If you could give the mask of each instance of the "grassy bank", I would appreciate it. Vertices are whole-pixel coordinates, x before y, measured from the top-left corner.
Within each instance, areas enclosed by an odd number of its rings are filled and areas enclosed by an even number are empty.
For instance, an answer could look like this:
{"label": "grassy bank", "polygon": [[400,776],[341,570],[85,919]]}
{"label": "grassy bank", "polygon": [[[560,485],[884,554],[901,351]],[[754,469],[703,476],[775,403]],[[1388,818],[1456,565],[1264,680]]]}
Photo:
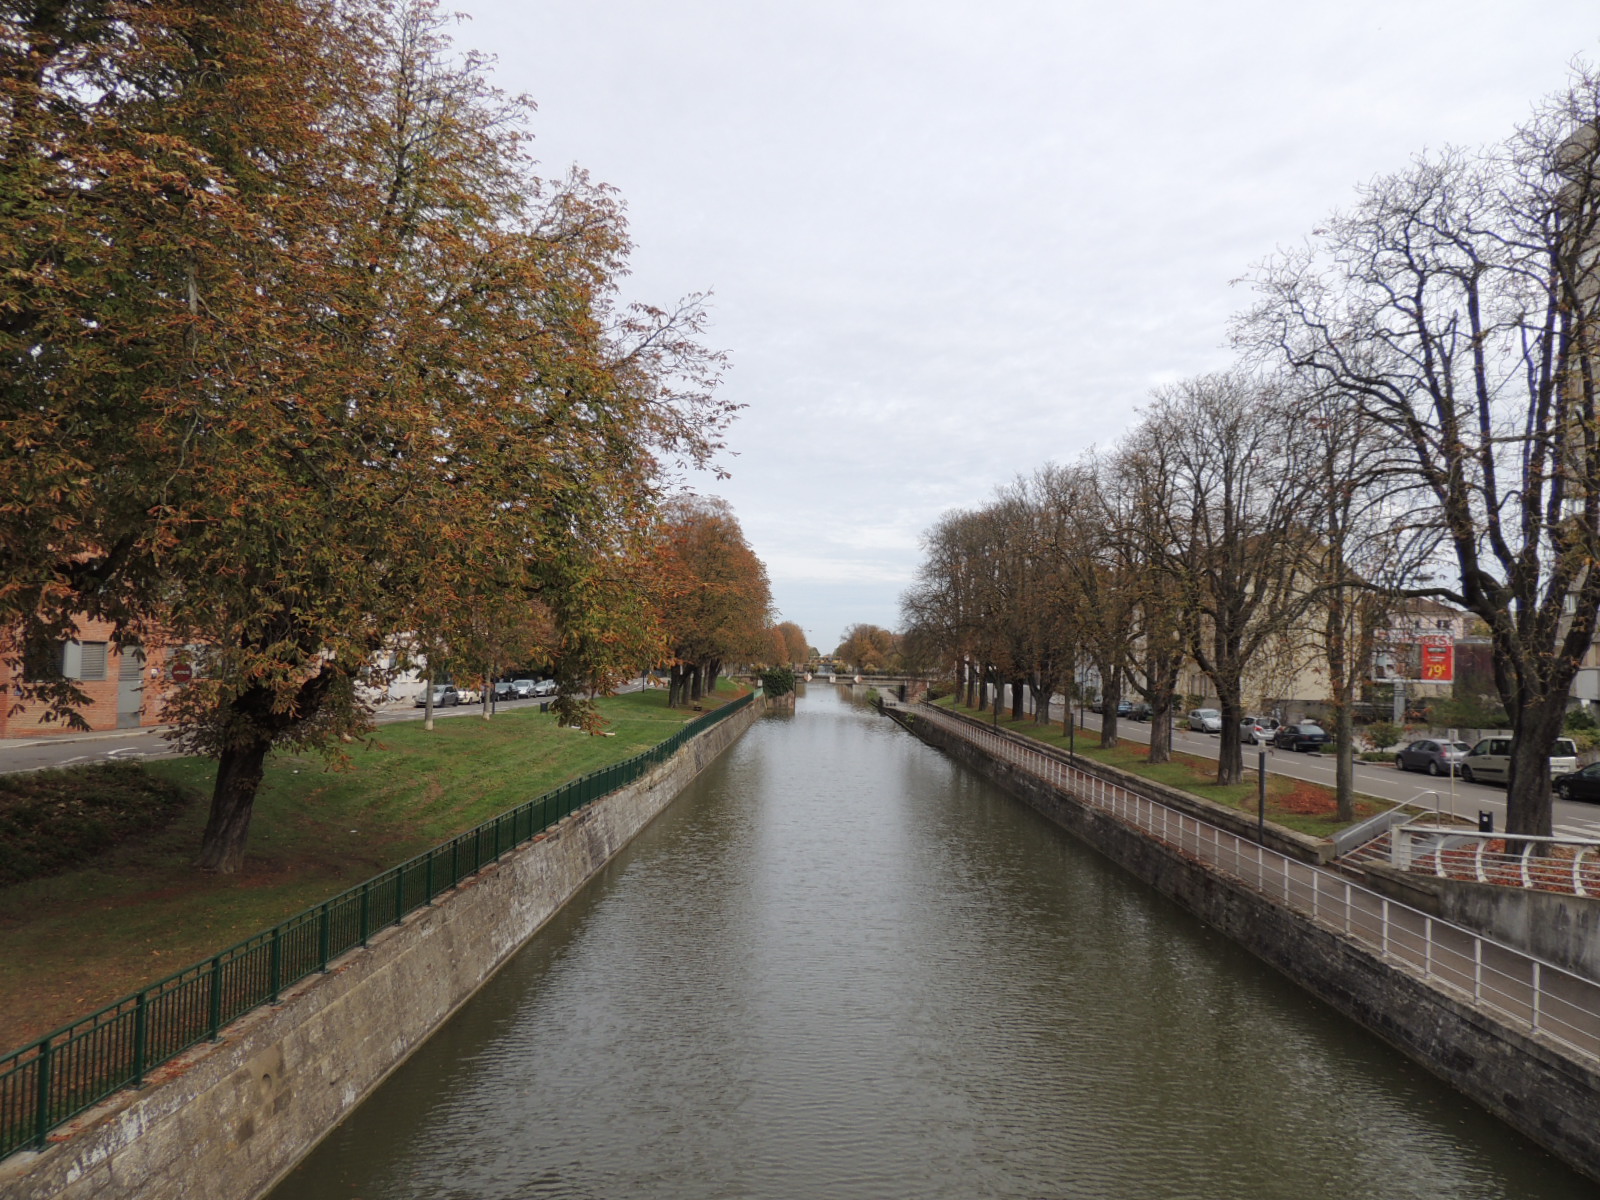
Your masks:
{"label": "grassy bank", "polygon": [[[172,759],[147,763],[149,777],[178,785],[187,799],[177,817],[146,838],[120,842],[81,865],[46,878],[0,888],[0,1051],[7,1050],[259,931],[548,789],[654,746],[698,714],[667,709],[665,692],[651,691],[599,700],[611,737],[594,737],[555,726],[555,717],[528,710],[502,712],[489,722],[466,716],[440,720],[430,733],[417,721],[384,725],[365,743],[351,747],[346,768],[336,770],[314,755],[281,754],[271,758],[255,810],[245,868],[233,876],[204,875],[193,869],[215,765],[205,759]],[[712,705],[743,693],[725,682]],[[71,771],[51,773],[70,782]]]}
{"label": "grassy bank", "polygon": [[[1258,788],[1253,755],[1246,753],[1245,782],[1220,787],[1215,781],[1216,761],[1177,752],[1168,764],[1148,764],[1148,745],[1126,741],[1109,750],[1101,748],[1099,731],[1079,728],[1075,735],[1076,752],[1085,759],[1100,762],[1254,816],[1258,810]],[[1329,837],[1347,824],[1336,819],[1336,793],[1329,787],[1269,773],[1267,795],[1267,820],[1287,828],[1316,837]],[[1016,722],[1002,715],[998,727],[1064,751],[1071,744],[1058,721],[1049,727],[1037,726],[1030,717]],[[990,723],[990,714],[972,712],[947,698],[937,701],[938,706]],[[1358,798],[1356,808],[1358,820],[1375,813],[1384,805]]]}

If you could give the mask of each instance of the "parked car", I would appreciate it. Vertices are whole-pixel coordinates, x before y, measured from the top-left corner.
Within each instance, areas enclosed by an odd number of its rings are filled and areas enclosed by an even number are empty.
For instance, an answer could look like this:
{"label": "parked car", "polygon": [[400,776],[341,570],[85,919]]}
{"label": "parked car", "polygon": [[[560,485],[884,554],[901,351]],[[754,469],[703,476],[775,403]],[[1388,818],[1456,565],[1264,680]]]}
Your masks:
{"label": "parked car", "polygon": [[1595,763],[1584,767],[1576,772],[1564,775],[1554,781],[1552,787],[1557,796],[1562,799],[1595,802],[1600,802],[1600,763]]}
{"label": "parked car", "polygon": [[1274,733],[1273,742],[1276,747],[1301,752],[1306,752],[1319,749],[1330,741],[1329,735],[1318,725],[1307,723],[1301,723],[1282,726]]}
{"label": "parked car", "polygon": [[1200,708],[1190,712],[1187,717],[1188,727],[1191,731],[1221,733],[1221,714],[1219,710],[1208,708]]}
{"label": "parked car", "polygon": [[493,698],[499,702],[509,701],[517,698],[516,690],[510,680],[498,680],[493,685]]}
{"label": "parked car", "polygon": [[554,695],[558,692],[558,686],[555,680],[551,679],[539,680],[534,684],[533,695],[540,697]]}
{"label": "parked car", "polygon": [[1148,703],[1133,703],[1126,715],[1131,720],[1141,722],[1148,722],[1152,716],[1152,709]]}
{"label": "parked car", "polygon": [[[434,708],[454,706],[460,703],[458,690],[452,685],[436,685],[432,690]],[[425,689],[417,698],[414,703],[414,707],[423,708],[427,706],[428,693]]]}
{"label": "parked car", "polygon": [[482,694],[478,689],[472,688],[457,688],[457,699],[459,704],[470,704],[482,702]]}
{"label": "parked car", "polygon": [[516,693],[517,698],[528,698],[535,695],[535,681],[528,679],[517,679],[512,681],[512,686]]}
{"label": "parked car", "polygon": [[1241,722],[1241,741],[1247,744],[1260,745],[1269,744],[1281,724],[1276,718],[1264,716],[1245,716]]}
{"label": "parked car", "polygon": [[1420,739],[1410,743],[1396,752],[1396,765],[1399,770],[1414,770],[1423,771],[1435,777],[1449,773],[1460,773],[1460,762],[1472,748],[1467,743]]}
{"label": "parked car", "polygon": [[[1508,783],[1513,740],[1509,737],[1491,737],[1480,740],[1459,762],[1461,777],[1468,782]],[[1556,738],[1552,748],[1549,761],[1552,777],[1568,775],[1576,771],[1578,765],[1576,744],[1569,738]]]}

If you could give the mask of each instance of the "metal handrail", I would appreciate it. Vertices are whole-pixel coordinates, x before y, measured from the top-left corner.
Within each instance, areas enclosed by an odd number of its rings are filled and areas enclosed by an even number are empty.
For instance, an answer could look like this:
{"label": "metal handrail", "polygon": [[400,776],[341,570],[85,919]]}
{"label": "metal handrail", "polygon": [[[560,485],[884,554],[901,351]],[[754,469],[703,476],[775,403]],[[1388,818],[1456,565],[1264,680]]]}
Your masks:
{"label": "metal handrail", "polygon": [[755,691],[681,725],[672,735],[637,755],[563,784],[269,929],[0,1057],[0,1159],[23,1147],[44,1148],[50,1131],[125,1087],[140,1087],[150,1071],[203,1041],[220,1039],[223,1027],[259,1006],[279,1003],[282,992],[313,973],[326,972],[334,959],[367,943],[374,933],[433,903],[436,897],[573,813],[636,780],[677,752],[686,742],[752,702]]}
{"label": "metal handrail", "polygon": [[1423,796],[1433,796],[1437,806],[1438,792],[1430,789],[1418,793],[1407,801],[1397,802],[1390,808],[1336,833],[1331,839],[1336,857],[1341,857],[1383,834],[1405,819],[1402,810],[1415,805]]}
{"label": "metal handrail", "polygon": [[1299,861],[1095,774],[1082,771],[1057,757],[1022,746],[931,705],[920,704],[918,714],[996,757],[1143,831],[1147,835],[1232,876],[1270,900],[1293,909],[1322,928],[1355,941],[1388,963],[1415,973],[1432,986],[1454,992],[1520,1029],[1544,1037],[1593,1063],[1600,1063],[1600,983],[1378,893],[1339,873]]}
{"label": "metal handrail", "polygon": [[[1476,843],[1472,862],[1474,883],[1504,883],[1491,878],[1486,864],[1495,861],[1515,864],[1521,888],[1554,887],[1558,876],[1578,897],[1594,894],[1586,884],[1582,867],[1585,856],[1600,848],[1600,839],[1577,836],[1550,836],[1498,833],[1415,823],[1396,828],[1391,849],[1391,862],[1397,869],[1410,871],[1419,858],[1433,857],[1433,874],[1439,878],[1450,878],[1444,853],[1448,850]],[[1541,846],[1576,847],[1570,868],[1554,869],[1555,859],[1549,859],[1536,871],[1533,852]],[[1520,852],[1496,852],[1487,849],[1492,842],[1523,843]],[[1417,854],[1417,843],[1425,838],[1438,841],[1437,849]]]}

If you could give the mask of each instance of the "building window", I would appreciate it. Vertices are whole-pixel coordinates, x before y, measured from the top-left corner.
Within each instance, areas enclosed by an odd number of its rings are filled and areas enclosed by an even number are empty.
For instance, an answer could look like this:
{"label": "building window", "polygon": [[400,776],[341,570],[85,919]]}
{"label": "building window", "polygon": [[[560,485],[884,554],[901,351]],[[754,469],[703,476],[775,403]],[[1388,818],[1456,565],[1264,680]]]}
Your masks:
{"label": "building window", "polygon": [[80,681],[102,681],[107,678],[108,642],[78,642],[67,642],[62,650],[61,673],[65,678]]}
{"label": "building window", "polygon": [[45,682],[62,678],[63,646],[59,643],[44,640],[30,639],[24,648],[23,665],[23,677],[28,682]]}

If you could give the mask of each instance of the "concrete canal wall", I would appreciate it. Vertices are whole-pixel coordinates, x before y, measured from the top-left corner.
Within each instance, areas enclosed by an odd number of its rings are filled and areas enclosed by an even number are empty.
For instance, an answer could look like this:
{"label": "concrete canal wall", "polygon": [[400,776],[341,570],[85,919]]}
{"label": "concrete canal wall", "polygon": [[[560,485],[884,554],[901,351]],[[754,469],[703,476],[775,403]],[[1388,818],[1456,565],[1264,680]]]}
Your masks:
{"label": "concrete canal wall", "polygon": [[404,921],[286,993],[281,1004],[256,1010],[225,1029],[222,1042],[197,1048],[157,1071],[143,1090],[120,1093],[60,1131],[46,1151],[17,1153],[0,1165],[0,1196],[7,1200],[246,1200],[263,1194],[463,1003],[546,921],[752,724],[764,707],[760,699],[706,731],[647,776],[564,820],[541,839],[515,851]]}
{"label": "concrete canal wall", "polygon": [[908,720],[889,712],[917,736],[1007,790],[1221,932],[1342,1013],[1351,1018],[1592,1179],[1600,1180],[1600,1073],[1592,1062],[1510,1027],[1498,1017],[1411,974],[1346,937],[1273,900],[1028,773],[993,758],[977,746],[927,720]]}

